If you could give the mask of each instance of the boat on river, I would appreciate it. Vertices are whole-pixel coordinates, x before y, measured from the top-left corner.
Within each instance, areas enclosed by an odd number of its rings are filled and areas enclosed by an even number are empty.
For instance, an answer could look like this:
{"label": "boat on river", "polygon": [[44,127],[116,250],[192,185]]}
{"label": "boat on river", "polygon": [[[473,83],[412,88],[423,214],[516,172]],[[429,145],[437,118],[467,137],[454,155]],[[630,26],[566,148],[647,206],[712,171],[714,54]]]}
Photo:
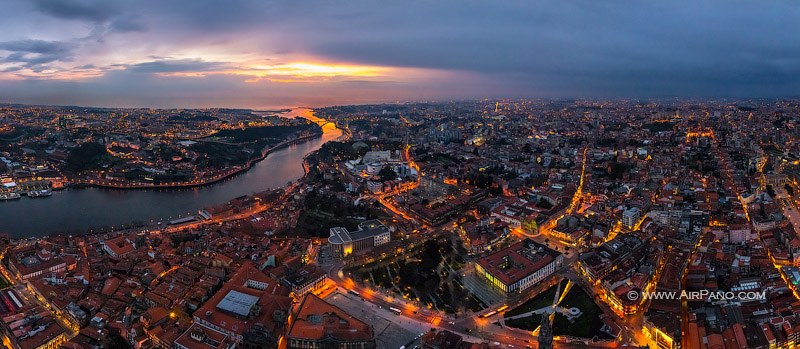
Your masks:
{"label": "boat on river", "polygon": [[7,192],[5,193],[0,193],[0,200],[11,200],[20,199],[21,197],[21,195],[19,193],[15,192]]}
{"label": "boat on river", "polygon": [[27,196],[31,198],[42,197],[47,197],[52,195],[52,190],[48,188],[43,188],[45,189],[33,190],[27,192]]}

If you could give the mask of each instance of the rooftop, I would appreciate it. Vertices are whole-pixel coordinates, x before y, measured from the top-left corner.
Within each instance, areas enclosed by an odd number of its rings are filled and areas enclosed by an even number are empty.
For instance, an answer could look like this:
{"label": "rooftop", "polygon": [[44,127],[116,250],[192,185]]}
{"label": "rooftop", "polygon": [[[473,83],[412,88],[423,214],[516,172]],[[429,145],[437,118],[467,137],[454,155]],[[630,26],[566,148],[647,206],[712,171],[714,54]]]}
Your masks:
{"label": "rooftop", "polygon": [[217,331],[209,329],[195,323],[174,342],[190,349],[212,349],[227,348],[230,344],[230,337]]}
{"label": "rooftop", "polygon": [[374,332],[372,326],[359,320],[337,307],[326,302],[313,294],[308,294],[303,300],[299,307],[298,312],[288,332],[287,338],[312,339],[319,339],[331,337],[340,341],[369,341],[374,340]]}
{"label": "rooftop", "polygon": [[259,299],[257,296],[251,295],[234,290],[230,290],[227,294],[217,305],[218,309],[224,310],[246,317],[251,314],[253,308],[257,303]]}
{"label": "rooftop", "polygon": [[389,233],[389,229],[382,223],[378,220],[370,220],[362,222],[358,226],[358,230],[351,232],[342,227],[335,227],[330,229],[330,235],[329,240],[331,243],[340,244],[346,242],[362,240]]}
{"label": "rooftop", "polygon": [[552,262],[561,254],[544,245],[539,244],[529,238],[512,245],[505,249],[496,252],[480,259],[478,262],[485,270],[507,285],[511,285],[528,276]]}
{"label": "rooftop", "polygon": [[[241,335],[248,331],[252,326],[260,326],[269,331],[276,333],[281,331],[285,323],[286,316],[290,310],[292,301],[288,294],[288,290],[253,267],[251,263],[245,263],[231,278],[228,282],[197,310],[194,314],[195,321],[202,321],[213,324],[222,330]],[[262,280],[268,282],[268,287],[264,289],[247,286],[249,280]]]}

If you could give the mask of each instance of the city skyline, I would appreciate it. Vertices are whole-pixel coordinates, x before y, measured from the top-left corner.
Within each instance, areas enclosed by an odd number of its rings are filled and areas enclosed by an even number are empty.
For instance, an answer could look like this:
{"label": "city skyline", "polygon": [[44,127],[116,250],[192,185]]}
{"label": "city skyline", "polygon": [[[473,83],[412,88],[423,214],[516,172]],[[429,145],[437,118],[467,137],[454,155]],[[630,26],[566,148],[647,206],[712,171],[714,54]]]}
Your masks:
{"label": "city skyline", "polygon": [[550,348],[793,348],[800,345],[800,313],[797,309],[800,252],[798,100],[666,100],[661,102],[521,99],[355,105],[277,110],[112,108],[0,105],[0,318],[0,333],[5,347],[16,349],[65,347],[126,348],[306,348],[336,342],[340,347],[449,349]]}
{"label": "city skyline", "polygon": [[699,4],[662,2],[631,6],[585,2],[571,4],[510,2],[501,4],[477,2],[352,3],[345,6],[323,2],[301,4],[239,1],[222,3],[170,2],[36,1],[10,1],[0,23],[0,94],[3,102],[118,107],[240,107],[259,108],[292,105],[314,106],[422,100],[454,100],[507,97],[622,98],[657,97],[790,97],[796,95],[800,66],[791,36],[800,13],[787,2],[761,4],[720,2]]}
{"label": "city skyline", "polygon": [[729,0],[655,2],[419,0],[404,1],[152,0],[6,0],[0,20],[0,347],[12,349],[249,349],[476,349],[535,348],[744,349],[800,348],[800,65],[800,8],[785,0],[763,3]]}

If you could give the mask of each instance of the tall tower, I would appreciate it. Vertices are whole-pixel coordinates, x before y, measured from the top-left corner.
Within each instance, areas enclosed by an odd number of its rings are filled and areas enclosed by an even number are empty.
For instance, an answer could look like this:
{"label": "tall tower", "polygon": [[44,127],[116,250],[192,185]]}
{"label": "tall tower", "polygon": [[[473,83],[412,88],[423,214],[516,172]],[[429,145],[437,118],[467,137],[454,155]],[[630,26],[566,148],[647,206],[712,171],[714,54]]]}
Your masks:
{"label": "tall tower", "polygon": [[551,324],[551,320],[550,318],[551,314],[547,313],[543,314],[538,337],[538,349],[553,349],[552,341],[553,343],[553,337]]}
{"label": "tall tower", "polygon": [[499,112],[499,101],[496,102],[496,103],[494,112],[497,113]]}

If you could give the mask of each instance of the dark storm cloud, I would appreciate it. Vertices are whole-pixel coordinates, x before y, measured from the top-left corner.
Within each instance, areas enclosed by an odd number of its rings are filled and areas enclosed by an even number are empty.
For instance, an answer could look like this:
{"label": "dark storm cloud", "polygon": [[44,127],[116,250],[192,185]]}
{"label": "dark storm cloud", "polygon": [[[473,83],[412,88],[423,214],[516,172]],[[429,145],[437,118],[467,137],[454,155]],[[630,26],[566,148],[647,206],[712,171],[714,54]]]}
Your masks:
{"label": "dark storm cloud", "polygon": [[74,45],[68,43],[56,41],[32,40],[20,40],[16,41],[12,41],[0,42],[0,50],[22,52],[29,53],[44,54],[63,55],[71,53],[74,47]]}
{"label": "dark storm cloud", "polygon": [[751,86],[760,94],[770,90],[772,95],[794,94],[792,87],[798,87],[800,46],[795,44],[795,33],[800,32],[800,9],[785,2],[766,6],[762,3],[726,2],[699,3],[677,2],[648,2],[635,7],[627,3],[601,2],[461,2],[457,4],[445,1],[432,3],[393,4],[383,7],[355,6],[349,11],[321,5],[293,22],[286,22],[287,31],[295,32],[297,50],[309,51],[333,59],[371,64],[469,71],[543,87],[555,95],[661,95],[666,94],[713,95],[740,94]]}
{"label": "dark storm cloud", "polygon": [[123,2],[98,0],[34,0],[33,3],[35,7],[39,12],[58,19],[67,20],[73,20],[87,22],[93,25],[92,31],[88,38],[103,42],[105,34],[112,33],[141,32],[146,30],[146,26],[142,22],[138,14],[126,12],[123,7]]}
{"label": "dark storm cloud", "polygon": [[[161,101],[177,91],[160,72],[208,72],[231,67],[215,60],[262,59],[278,64],[307,59],[314,62],[432,69],[430,76],[414,77],[413,82],[403,76],[388,76],[373,80],[342,79],[335,83],[292,85],[293,93],[328,93],[322,87],[394,100],[393,96],[455,98],[503,96],[586,97],[693,96],[789,96],[800,92],[800,48],[796,33],[800,32],[800,7],[790,1],[755,2],[734,0],[617,2],[605,1],[479,1],[475,0],[395,1],[350,0],[346,1],[188,0],[33,0],[34,7],[22,0],[15,0],[10,6],[66,21],[87,23],[94,43],[60,52],[35,52],[9,48],[4,61],[42,65],[71,59],[111,70],[126,68],[126,74],[108,73],[100,80],[81,81],[81,93],[103,95],[103,101],[109,100],[108,91],[122,91],[138,103],[157,90]],[[212,82],[197,91],[219,98],[258,97],[249,90],[268,94],[288,84],[235,84],[245,77],[208,78],[180,80],[180,87]],[[52,29],[31,32],[29,38],[63,38]],[[31,15],[16,11],[0,12],[0,25],[7,20]],[[139,54],[133,58],[118,53],[129,48]],[[385,94],[374,80],[388,81]],[[13,42],[20,38],[0,35],[0,41]],[[174,60],[167,57],[198,57],[194,60]],[[131,75],[140,79],[130,86]]]}
{"label": "dark storm cloud", "polygon": [[121,9],[116,6],[114,1],[104,1],[100,0],[96,1],[68,0],[35,0],[33,2],[37,9],[41,12],[60,19],[77,20],[81,20],[95,22],[104,22],[119,14]]}
{"label": "dark storm cloud", "polygon": [[568,2],[492,1],[349,1],[345,3],[325,1],[202,1],[145,1],[141,11],[171,19],[153,25],[178,37],[216,38],[220,40],[235,40],[239,36],[258,45],[263,36],[262,52],[301,52],[330,60],[373,65],[439,69],[484,74],[488,79],[501,78],[522,87],[521,94],[548,91],[550,95],[721,95],[746,93],[750,86],[760,94],[779,95],[794,94],[793,89],[800,87],[799,66],[800,48],[795,37],[800,30],[800,8],[787,0],[764,3],[740,1],[651,1],[634,5],[626,2],[575,1]]}
{"label": "dark storm cloud", "polygon": [[226,63],[220,62],[210,62],[197,59],[194,60],[188,59],[182,60],[158,60],[130,65],[126,67],[128,71],[143,73],[168,73],[191,72],[206,72],[222,68],[226,66]]}
{"label": "dark storm cloud", "polygon": [[284,11],[286,5],[292,5],[292,1],[246,0],[223,1],[213,0],[182,0],[174,1],[144,0],[135,4],[145,12],[157,16],[162,16],[170,18],[171,23],[170,27],[179,31],[186,30],[196,33],[209,33],[216,34],[237,32],[244,29],[254,29],[265,26],[271,22],[291,19],[291,14]]}
{"label": "dark storm cloud", "polygon": [[[59,61],[69,61],[73,58],[75,47],[76,46],[70,43],[55,41],[31,40],[21,40],[17,41],[0,42],[0,51],[7,51],[11,52],[4,57],[0,57],[0,62],[13,63],[21,63],[26,67],[36,67],[48,63]],[[14,68],[9,68],[7,72],[19,70]]]}
{"label": "dark storm cloud", "polygon": [[140,16],[132,15],[128,15],[112,20],[109,25],[109,30],[112,32],[122,33],[129,32],[141,32],[146,31],[146,27],[141,21]]}

